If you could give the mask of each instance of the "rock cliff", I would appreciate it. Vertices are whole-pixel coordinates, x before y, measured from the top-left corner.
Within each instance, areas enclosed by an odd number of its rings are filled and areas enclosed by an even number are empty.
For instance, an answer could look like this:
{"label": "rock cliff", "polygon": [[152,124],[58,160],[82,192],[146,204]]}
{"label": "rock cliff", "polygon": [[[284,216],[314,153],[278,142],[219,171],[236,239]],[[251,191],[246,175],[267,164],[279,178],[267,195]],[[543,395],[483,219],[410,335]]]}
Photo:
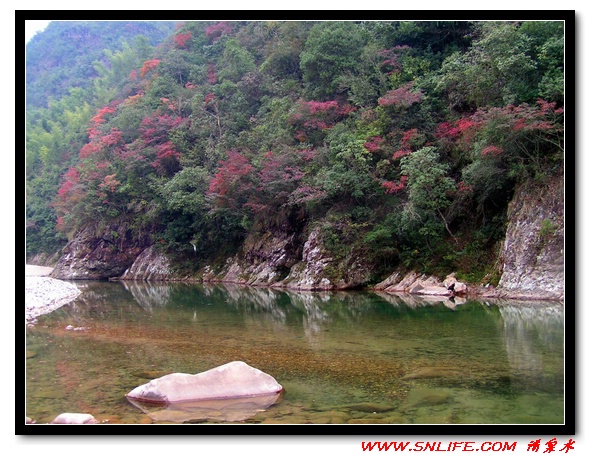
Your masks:
{"label": "rock cliff", "polygon": [[67,244],[50,277],[65,280],[99,280],[120,277],[133,263],[145,246],[133,241],[127,236],[125,228],[113,229],[107,233],[99,234],[94,227],[88,227],[83,230],[71,241]]}
{"label": "rock cliff", "polygon": [[518,187],[508,209],[508,224],[500,261],[502,273],[498,288],[488,295],[516,298],[542,298],[563,300],[565,291],[565,239],[564,180],[561,176],[539,184],[526,184]]}
{"label": "rock cliff", "polygon": [[228,260],[222,269],[214,270],[211,266],[206,267],[202,275],[203,281],[213,282],[217,281],[260,286],[280,287],[303,290],[330,290],[355,288],[363,285],[369,280],[369,267],[363,264],[360,258],[344,265],[332,256],[324,244],[320,229],[314,228],[302,242],[295,233],[288,236],[267,234],[255,240],[245,241],[243,252]]}
{"label": "rock cliff", "polygon": [[152,245],[141,252],[133,262],[130,267],[124,271],[120,278],[122,280],[136,280],[159,281],[170,279],[174,279],[174,274],[170,265],[170,260],[165,256],[158,252],[156,248]]}
{"label": "rock cliff", "polygon": [[[222,265],[206,265],[196,274],[189,276],[179,276],[174,270],[169,259],[152,246],[126,242],[123,236],[98,236],[90,230],[82,231],[66,248],[51,276],[62,279],[110,279],[163,281],[170,280],[221,282],[258,286],[280,287],[303,290],[326,290],[351,289],[366,286],[370,279],[372,271],[362,256],[351,252],[346,259],[335,259],[324,243],[321,229],[312,227],[307,234],[295,233],[267,233],[248,236],[238,254],[225,260]],[[508,222],[505,240],[498,266],[502,276],[497,288],[461,285],[455,290],[456,283],[442,283],[433,278],[395,270],[390,277],[374,288],[381,292],[445,295],[482,295],[486,297],[563,300],[565,291],[564,248],[564,183],[562,175],[541,184],[530,184],[518,187],[508,209]]]}
{"label": "rock cliff", "polygon": [[306,290],[331,290],[357,288],[366,284],[370,276],[370,268],[362,262],[362,258],[352,259],[347,262],[336,261],[324,245],[320,229],[315,228],[302,240],[300,235],[293,233],[268,233],[249,236],[244,243],[240,252],[220,265],[206,265],[194,276],[179,276],[171,268],[169,259],[151,247],[142,252],[133,263],[120,277],[124,280],[178,280],[231,283],[254,286],[265,286]]}

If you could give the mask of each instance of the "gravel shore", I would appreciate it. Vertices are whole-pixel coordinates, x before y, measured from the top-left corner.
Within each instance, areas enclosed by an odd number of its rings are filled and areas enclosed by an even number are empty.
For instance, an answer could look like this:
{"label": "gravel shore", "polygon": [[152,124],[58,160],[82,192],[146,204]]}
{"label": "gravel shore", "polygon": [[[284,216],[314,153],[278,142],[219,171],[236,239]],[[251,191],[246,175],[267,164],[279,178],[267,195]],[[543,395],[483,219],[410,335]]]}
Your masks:
{"label": "gravel shore", "polygon": [[34,324],[38,316],[49,313],[68,303],[77,297],[81,292],[75,284],[51,278],[48,276],[53,269],[49,267],[45,267],[26,265],[25,274],[25,290],[26,324]]}

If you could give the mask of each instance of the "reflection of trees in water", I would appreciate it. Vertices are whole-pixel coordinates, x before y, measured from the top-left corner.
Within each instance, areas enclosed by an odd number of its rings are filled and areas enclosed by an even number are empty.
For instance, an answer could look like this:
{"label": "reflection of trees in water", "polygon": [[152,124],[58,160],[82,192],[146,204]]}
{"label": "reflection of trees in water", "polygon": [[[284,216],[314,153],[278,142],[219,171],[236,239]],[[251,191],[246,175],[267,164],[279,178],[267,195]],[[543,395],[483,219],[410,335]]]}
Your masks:
{"label": "reflection of trees in water", "polygon": [[174,285],[161,283],[130,281],[122,281],[121,283],[126,290],[130,292],[139,305],[144,309],[148,311],[152,311],[154,307],[165,307],[170,301],[171,292]]}
{"label": "reflection of trees in water", "polygon": [[330,294],[322,293],[300,292],[302,293],[293,293],[289,294],[290,302],[293,307],[301,311],[303,315],[302,323],[306,339],[307,339],[311,346],[318,345],[322,331],[322,327],[329,323],[333,320],[325,308],[326,304],[330,299]]}
{"label": "reflection of trees in water", "polygon": [[[504,338],[508,360],[512,369],[517,373],[542,380],[549,367],[560,367],[560,365],[547,366],[544,361],[548,350],[562,349],[564,338],[564,308],[561,304],[521,302],[513,302],[507,303],[499,302],[497,305],[502,316],[504,325]],[[564,371],[560,369],[553,372],[558,376]]]}
{"label": "reflection of trees in water", "polygon": [[[305,337],[311,345],[316,345],[329,327],[336,323],[353,326],[360,326],[368,315],[373,315],[377,307],[382,306],[378,317],[387,317],[384,309],[393,313],[417,310],[418,318],[429,307],[444,305],[450,311],[459,310],[462,302],[444,298],[399,294],[371,293],[350,291],[340,292],[294,291],[274,288],[254,287],[226,284],[214,285],[150,282],[89,282],[81,284],[83,292],[77,299],[48,316],[53,319],[73,319],[72,324],[84,325],[88,319],[112,318],[114,313],[120,320],[131,320],[145,313],[168,306],[195,309],[195,315],[200,305],[212,306],[220,310],[226,305],[235,309],[250,323],[261,324],[261,330],[283,331],[303,327]],[[563,346],[564,322],[564,305],[523,302],[513,302],[492,301],[491,307],[496,307],[502,318],[504,343],[511,368],[527,376],[548,370],[543,363],[545,350]]]}
{"label": "reflection of trees in water", "polygon": [[77,285],[82,291],[79,297],[66,306],[61,314],[65,314],[81,322],[90,318],[103,319],[117,313],[123,319],[129,319],[146,312],[150,312],[155,308],[160,308],[170,304],[172,293],[176,286],[172,284],[168,284],[127,281],[116,282],[88,281]]}
{"label": "reflection of trees in water", "polygon": [[78,298],[48,316],[52,318],[68,318],[73,319],[73,324],[78,324],[82,325],[90,319],[103,319],[111,316],[114,312],[118,312],[121,316],[138,314],[143,312],[135,298],[120,284],[100,281],[89,281],[76,284],[82,292]]}
{"label": "reflection of trees in water", "polygon": [[256,314],[257,318],[263,317],[266,321],[271,323],[279,330],[285,329],[290,322],[301,319],[306,337],[312,341],[313,337],[320,333],[322,323],[329,322],[328,314],[321,308],[327,297],[319,293],[301,293],[272,288],[254,287],[225,284],[220,287],[225,293],[225,302],[239,309],[244,315],[252,315]]}
{"label": "reflection of trees in water", "polygon": [[270,288],[257,288],[242,286],[231,284],[226,284],[218,287],[224,295],[224,300],[229,304],[239,309],[246,314],[262,314],[266,315],[271,319],[282,324],[286,322],[287,316],[286,309],[280,306],[279,302],[283,296],[281,292]]}
{"label": "reflection of trees in water", "polygon": [[297,325],[301,324],[307,339],[312,345],[317,344],[325,328],[331,324],[335,319],[350,321],[357,321],[370,309],[373,303],[369,294],[350,292],[311,291],[295,291],[284,289],[235,285],[227,283],[213,287],[209,285],[204,287],[207,297],[215,296],[215,300],[221,298],[226,303],[238,309],[245,315],[254,315],[258,318],[263,317],[266,321],[271,323],[279,330],[284,330],[290,324]]}

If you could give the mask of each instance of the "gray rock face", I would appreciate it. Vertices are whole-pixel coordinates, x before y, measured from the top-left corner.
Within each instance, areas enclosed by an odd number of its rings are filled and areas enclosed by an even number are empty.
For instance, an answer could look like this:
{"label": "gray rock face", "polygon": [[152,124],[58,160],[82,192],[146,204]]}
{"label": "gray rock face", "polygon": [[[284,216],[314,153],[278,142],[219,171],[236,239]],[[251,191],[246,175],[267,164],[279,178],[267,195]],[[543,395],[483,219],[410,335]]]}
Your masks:
{"label": "gray rock face", "polygon": [[125,271],[121,277],[122,280],[135,280],[160,281],[170,279],[173,275],[168,258],[158,252],[154,246],[150,246],[140,253],[131,266]]}
{"label": "gray rock face", "polygon": [[64,280],[101,280],[121,276],[126,269],[132,264],[142,250],[140,246],[132,243],[125,238],[125,231],[121,234],[112,233],[99,235],[91,228],[86,228],[81,232],[65,247],[64,252],[55,267],[51,277]]}
{"label": "gray rock face", "polygon": [[153,380],[132,390],[126,396],[131,399],[142,402],[155,403],[176,403],[206,400],[220,400],[281,394],[283,387],[271,376],[240,361],[234,361],[198,374],[173,373]]}
{"label": "gray rock face", "polygon": [[[214,271],[209,267],[205,268],[202,280],[212,282],[225,282],[258,286],[268,286],[301,290],[334,290],[354,288],[365,284],[371,274],[360,258],[348,264],[340,264],[330,255],[325,246],[319,229],[313,229],[301,247],[298,247],[298,240],[295,235],[285,236],[273,236],[269,234],[255,241],[246,241],[243,253],[234,258],[230,258],[222,270]],[[341,276],[334,278],[334,270],[340,271]]]}
{"label": "gray rock face", "polygon": [[510,295],[515,298],[536,298],[563,299],[565,290],[564,239],[564,178],[555,178],[543,185],[518,188],[508,211],[509,222],[502,253],[503,266],[502,275],[496,293],[500,296]]}
{"label": "gray rock face", "polygon": [[327,267],[335,261],[326,253],[323,242],[318,230],[316,229],[311,232],[303,247],[302,258],[301,262],[291,269],[289,275],[285,281],[290,284],[290,287],[302,290],[331,289],[338,287],[324,274]]}
{"label": "gray rock face", "polygon": [[275,234],[268,233],[257,239],[249,238],[245,241],[241,254],[229,259],[223,269],[215,272],[206,267],[203,277],[204,281],[219,281],[257,286],[271,286],[280,282],[292,266],[298,262],[300,254],[300,249],[296,235]]}

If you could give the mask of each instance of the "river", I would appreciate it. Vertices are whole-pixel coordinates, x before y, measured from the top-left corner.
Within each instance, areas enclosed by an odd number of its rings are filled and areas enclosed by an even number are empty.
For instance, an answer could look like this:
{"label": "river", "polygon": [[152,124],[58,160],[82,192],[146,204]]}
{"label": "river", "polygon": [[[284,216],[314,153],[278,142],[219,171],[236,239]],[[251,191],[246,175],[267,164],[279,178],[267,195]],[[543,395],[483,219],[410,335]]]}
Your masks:
{"label": "river", "polygon": [[[294,292],[263,288],[199,284],[89,281],[76,284],[84,291],[74,301],[49,314],[39,317],[36,324],[26,328],[26,415],[39,423],[47,423],[62,412],[90,413],[102,422],[112,424],[192,423],[279,424],[498,424],[562,424],[564,420],[564,305],[550,302],[448,301],[362,292]],[[273,376],[286,389],[276,402],[241,416],[214,410],[168,414],[140,408],[124,396],[135,387],[171,372],[198,373],[238,359]]]}

